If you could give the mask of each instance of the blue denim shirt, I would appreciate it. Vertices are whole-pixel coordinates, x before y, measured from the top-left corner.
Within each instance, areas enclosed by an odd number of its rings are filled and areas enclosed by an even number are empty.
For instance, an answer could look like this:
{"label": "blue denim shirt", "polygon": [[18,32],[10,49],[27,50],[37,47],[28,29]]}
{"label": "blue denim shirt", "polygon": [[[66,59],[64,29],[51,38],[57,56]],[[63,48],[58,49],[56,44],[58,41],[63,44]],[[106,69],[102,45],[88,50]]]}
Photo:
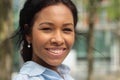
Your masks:
{"label": "blue denim shirt", "polygon": [[[13,80],[73,80],[73,79],[69,74],[70,69],[66,66],[64,65],[63,64],[58,67],[58,72],[59,70],[60,75],[56,72],[52,70],[42,66],[32,61],[29,61],[25,63],[21,69],[19,73]],[[64,79],[61,77],[62,75],[64,78]]]}

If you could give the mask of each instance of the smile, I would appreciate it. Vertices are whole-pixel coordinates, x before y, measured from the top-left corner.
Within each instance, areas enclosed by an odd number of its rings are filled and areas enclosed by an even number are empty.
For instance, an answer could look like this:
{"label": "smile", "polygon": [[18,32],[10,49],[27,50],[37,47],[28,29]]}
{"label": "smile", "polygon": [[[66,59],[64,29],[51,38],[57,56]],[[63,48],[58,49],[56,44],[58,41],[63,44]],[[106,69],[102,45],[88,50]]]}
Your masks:
{"label": "smile", "polygon": [[66,50],[66,48],[59,49],[57,48],[58,49],[54,48],[47,48],[48,51],[55,54],[61,54],[65,52]]}

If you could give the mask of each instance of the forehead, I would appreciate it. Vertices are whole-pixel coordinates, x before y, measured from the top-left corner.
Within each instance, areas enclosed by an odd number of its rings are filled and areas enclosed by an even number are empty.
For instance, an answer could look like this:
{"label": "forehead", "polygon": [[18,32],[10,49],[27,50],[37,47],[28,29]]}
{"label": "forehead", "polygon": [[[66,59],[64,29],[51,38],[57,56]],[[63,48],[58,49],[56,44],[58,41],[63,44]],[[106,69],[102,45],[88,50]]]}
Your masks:
{"label": "forehead", "polygon": [[58,5],[54,5],[48,6],[44,8],[36,14],[36,18],[40,17],[41,18],[45,18],[49,17],[53,18],[54,17],[58,17],[58,15],[60,19],[62,16],[68,18],[72,18],[73,17],[72,14],[71,10],[66,6],[63,4],[56,4]]}

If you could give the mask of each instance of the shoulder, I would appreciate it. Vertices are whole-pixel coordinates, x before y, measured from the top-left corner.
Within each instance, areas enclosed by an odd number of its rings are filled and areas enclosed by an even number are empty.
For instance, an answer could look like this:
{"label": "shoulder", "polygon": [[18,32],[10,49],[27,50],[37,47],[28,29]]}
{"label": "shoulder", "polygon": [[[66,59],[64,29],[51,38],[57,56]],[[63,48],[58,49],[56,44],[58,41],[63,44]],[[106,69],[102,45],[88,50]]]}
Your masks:
{"label": "shoulder", "polygon": [[26,75],[19,74],[12,80],[29,80],[28,76]]}
{"label": "shoulder", "polygon": [[45,78],[41,76],[31,76],[24,74],[18,74],[17,76],[12,79],[13,80],[45,80]]}
{"label": "shoulder", "polygon": [[42,67],[36,63],[32,61],[30,61],[25,63],[24,63],[20,70],[20,71],[17,76],[14,76],[16,77],[12,80],[44,80],[44,77],[43,79],[42,75],[45,70],[46,69]]}
{"label": "shoulder", "polygon": [[30,76],[23,74],[19,74],[12,80],[45,80],[42,76],[36,77],[38,76]]}

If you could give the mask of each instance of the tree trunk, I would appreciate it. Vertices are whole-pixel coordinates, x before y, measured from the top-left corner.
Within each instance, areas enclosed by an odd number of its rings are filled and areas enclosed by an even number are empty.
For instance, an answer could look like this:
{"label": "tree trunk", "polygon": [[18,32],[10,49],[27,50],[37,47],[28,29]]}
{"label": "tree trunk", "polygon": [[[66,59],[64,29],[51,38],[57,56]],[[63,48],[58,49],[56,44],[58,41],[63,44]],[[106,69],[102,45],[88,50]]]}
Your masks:
{"label": "tree trunk", "polygon": [[10,39],[8,39],[12,33],[13,28],[13,24],[12,24],[13,22],[12,17],[13,19],[12,14],[12,0],[1,0],[0,3],[0,80],[11,80],[12,66],[12,51],[13,53],[12,48],[12,44]]}
{"label": "tree trunk", "polygon": [[[93,26],[91,26],[88,33],[88,80],[93,80],[93,65],[94,61],[93,54],[94,40],[93,31]],[[91,23],[91,25],[92,25],[92,24]]]}
{"label": "tree trunk", "polygon": [[88,79],[86,80],[94,80],[93,75],[93,69],[94,59],[93,55],[94,56],[93,54],[94,50],[93,52],[94,46],[94,21],[95,23],[94,19],[95,21],[94,17],[95,19],[96,9],[96,0],[88,0],[88,17],[89,21],[88,19],[89,24],[87,25],[89,25],[88,28],[89,26],[88,33],[88,40],[87,38],[88,42],[87,40],[88,44],[88,48],[87,49],[88,55],[87,59],[88,57]]}

